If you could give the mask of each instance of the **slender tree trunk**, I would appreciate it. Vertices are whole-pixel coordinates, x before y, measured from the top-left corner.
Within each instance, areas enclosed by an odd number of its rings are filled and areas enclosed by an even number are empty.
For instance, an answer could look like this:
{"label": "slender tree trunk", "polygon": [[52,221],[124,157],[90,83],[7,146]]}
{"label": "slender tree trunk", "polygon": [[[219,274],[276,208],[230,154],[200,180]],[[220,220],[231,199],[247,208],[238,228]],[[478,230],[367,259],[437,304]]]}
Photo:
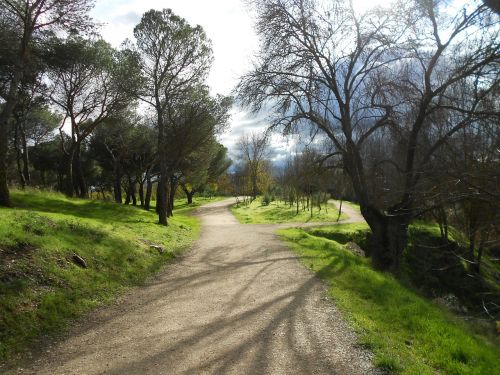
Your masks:
{"label": "slender tree trunk", "polygon": [[168,200],[167,191],[167,170],[166,166],[160,160],[160,175],[159,177],[157,191],[156,208],[159,218],[159,224],[164,225],[168,225],[167,216],[167,204]]}
{"label": "slender tree trunk", "polygon": [[313,215],[313,197],[311,193],[310,200],[310,216],[312,219]]}
{"label": "slender tree trunk", "polygon": [[131,180],[129,176],[127,176],[126,194],[126,198],[124,203],[125,205],[129,205],[131,201],[132,194],[131,187]]}
{"label": "slender tree trunk", "polygon": [[136,206],[137,204],[136,192],[135,183],[130,177],[129,179],[129,188],[130,194],[132,201],[133,206]]}
{"label": "slender tree trunk", "polygon": [[138,191],[140,202],[140,206],[143,207],[144,207],[144,182],[145,182],[142,178],[138,180],[139,187]]}
{"label": "slender tree trunk", "polygon": [[343,200],[341,197],[340,201],[338,213],[337,220],[336,219],[337,223],[340,219],[342,212],[342,208]]}
{"label": "slender tree trunk", "polygon": [[81,144],[77,142],[74,156],[73,177],[75,182],[75,186],[78,197],[83,198],[87,198],[89,194],[88,193],[88,188],[86,182],[85,176],[83,170],[81,160]]}
{"label": "slender tree trunk", "polygon": [[18,121],[14,127],[14,146],[16,153],[16,164],[20,182],[22,190],[26,187],[26,182],[25,178],[21,164],[22,154],[19,143],[20,141],[19,132],[19,128],[20,126]]}
{"label": "slender tree trunk", "polygon": [[9,207],[12,206],[7,181],[7,165],[8,145],[8,141],[10,126],[10,118],[17,100],[17,87],[19,83],[15,78],[11,83],[11,88],[10,88],[6,103],[4,103],[2,110],[0,113],[0,206],[5,206]]}
{"label": "slender tree trunk", "polygon": [[118,162],[114,161],[114,178],[113,189],[114,199],[116,203],[122,203],[122,196],[121,177],[122,179],[121,169]]}
{"label": "slender tree trunk", "polygon": [[149,172],[147,172],[146,179],[146,193],[145,198],[144,209],[149,211],[150,210],[150,206],[152,191],[153,184],[151,180],[151,176],[150,176]]}
{"label": "slender tree trunk", "polygon": [[257,172],[258,174],[257,168],[252,174],[252,201],[256,199],[257,195]]}
{"label": "slender tree trunk", "polygon": [[167,210],[167,214],[169,217],[173,216],[174,203],[176,190],[177,190],[177,180],[173,177],[172,176],[169,180],[170,183],[169,188],[169,193],[168,197],[169,197],[168,201]]}
{"label": "slender tree trunk", "polygon": [[69,197],[73,197],[75,191],[73,182],[73,172],[74,162],[73,164],[75,150],[73,144],[68,152],[68,155],[63,155],[63,159],[64,167],[65,174],[62,183],[62,187],[63,193]]}
{"label": "slender tree trunk", "polygon": [[167,193],[168,187],[168,164],[166,151],[167,147],[166,141],[165,126],[163,122],[163,114],[160,109],[162,106],[157,95],[156,104],[158,119],[158,128],[159,132],[158,137],[159,167],[159,175],[156,202],[156,209],[159,219],[159,224],[167,226],[168,224],[167,218],[168,202],[168,197]]}
{"label": "slender tree trunk", "polygon": [[22,168],[22,170],[24,178],[26,185],[31,185],[31,178],[29,170],[29,150],[27,146],[27,144],[26,133],[23,125],[21,125],[20,130],[20,137],[22,149],[23,170]]}
{"label": "slender tree trunk", "polygon": [[45,170],[41,170],[40,173],[40,177],[42,184],[43,187],[46,187],[46,183]]}

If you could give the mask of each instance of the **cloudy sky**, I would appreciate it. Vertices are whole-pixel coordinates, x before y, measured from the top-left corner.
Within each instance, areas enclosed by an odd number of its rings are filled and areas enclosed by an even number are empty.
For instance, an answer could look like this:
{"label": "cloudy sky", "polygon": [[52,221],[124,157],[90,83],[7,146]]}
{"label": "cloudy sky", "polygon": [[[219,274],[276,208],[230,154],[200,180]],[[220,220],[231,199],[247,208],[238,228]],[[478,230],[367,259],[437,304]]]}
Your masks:
{"label": "cloudy sky", "polygon": [[[93,18],[103,23],[101,34],[106,40],[116,47],[126,38],[133,39],[133,28],[140,20],[143,13],[152,8],[157,9],[170,8],[178,15],[186,19],[192,25],[200,24],[212,41],[214,54],[214,62],[208,82],[213,93],[229,95],[242,74],[251,67],[250,62],[258,47],[258,40],[253,28],[253,21],[250,11],[245,4],[244,0],[96,0],[96,5],[92,13]],[[230,129],[221,138],[222,143],[232,150],[237,139],[244,132],[257,131],[266,127],[266,116],[253,116],[239,108],[233,108]],[[294,146],[294,142],[285,140],[278,136],[274,136],[272,142],[274,159],[283,159]],[[358,0],[358,5],[362,8],[363,4],[386,3],[390,0]]]}

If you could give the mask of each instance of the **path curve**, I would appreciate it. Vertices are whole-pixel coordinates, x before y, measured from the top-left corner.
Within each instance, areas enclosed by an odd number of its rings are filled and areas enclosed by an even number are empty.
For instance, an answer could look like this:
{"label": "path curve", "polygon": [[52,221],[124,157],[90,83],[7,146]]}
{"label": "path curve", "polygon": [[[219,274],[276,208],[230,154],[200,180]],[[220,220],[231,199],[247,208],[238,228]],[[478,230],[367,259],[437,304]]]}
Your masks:
{"label": "path curve", "polygon": [[347,326],[334,305],[326,296],[327,288],[314,274],[302,266],[295,255],[276,237],[274,225],[244,225],[238,223],[227,208],[235,201],[226,200],[201,207],[196,213],[202,218],[202,233],[194,248],[181,259],[170,265],[145,287],[139,288],[122,297],[118,304],[98,310],[90,321],[74,328],[67,338],[48,348],[43,357],[16,372],[22,374],[290,374],[366,374],[374,372],[369,353],[355,346],[355,336]]}
{"label": "path curve", "polygon": [[[343,220],[341,220],[341,223],[366,223],[366,222],[361,213],[358,209],[353,208],[348,202],[344,201],[342,202],[342,206],[341,208],[343,213],[345,213],[348,217],[347,219]],[[338,200],[332,200],[334,199],[328,201],[331,202],[335,205],[338,210],[340,206],[340,201]]]}

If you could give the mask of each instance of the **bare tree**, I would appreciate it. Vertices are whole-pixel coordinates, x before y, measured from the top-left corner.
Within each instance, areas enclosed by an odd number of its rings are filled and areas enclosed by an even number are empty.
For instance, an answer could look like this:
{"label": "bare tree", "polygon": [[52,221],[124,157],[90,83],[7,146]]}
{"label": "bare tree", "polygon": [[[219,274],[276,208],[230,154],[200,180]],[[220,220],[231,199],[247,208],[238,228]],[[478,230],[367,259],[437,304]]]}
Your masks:
{"label": "bare tree", "polygon": [[251,187],[251,194],[253,201],[258,196],[258,175],[260,170],[263,166],[269,152],[269,136],[265,133],[257,133],[253,132],[249,134],[243,134],[238,141],[237,147],[240,154],[240,158],[244,161],[248,173],[248,177]]}
{"label": "bare tree", "polygon": [[[363,215],[373,232],[373,263],[378,268],[398,271],[402,254],[407,242],[407,228],[413,217],[418,214],[418,192],[427,167],[435,152],[462,128],[487,117],[498,120],[498,108],[486,111],[479,110],[480,104],[489,98],[498,83],[499,37],[498,16],[482,3],[467,4],[453,16],[441,1],[404,1],[395,6],[397,13],[376,11],[358,15],[349,1],[324,2],[313,0],[254,0],[258,16],[257,29],[262,41],[260,56],[255,68],[241,79],[238,89],[241,100],[258,111],[264,104],[273,107],[276,116],[272,127],[283,127],[288,131],[297,125],[315,128],[330,139],[336,150],[333,154],[341,156],[344,169],[350,178]],[[372,181],[367,178],[367,166],[370,161],[366,154],[366,146],[376,135],[387,138],[390,147],[385,157],[377,162],[391,166],[399,176],[398,183],[392,191],[392,205],[381,207],[371,188]],[[467,98],[457,96],[457,88],[467,85]],[[443,126],[437,127],[436,117],[446,117],[449,121],[442,122]]]}

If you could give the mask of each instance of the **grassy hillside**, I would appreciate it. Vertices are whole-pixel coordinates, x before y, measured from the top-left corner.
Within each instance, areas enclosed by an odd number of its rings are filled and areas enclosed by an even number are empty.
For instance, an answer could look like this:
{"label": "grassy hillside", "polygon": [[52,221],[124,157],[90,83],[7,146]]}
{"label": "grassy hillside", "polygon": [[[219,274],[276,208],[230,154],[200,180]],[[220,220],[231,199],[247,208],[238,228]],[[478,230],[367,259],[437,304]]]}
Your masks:
{"label": "grassy hillside", "polygon": [[[239,204],[232,207],[232,212],[241,223],[248,224],[279,223],[310,222],[333,222],[337,220],[338,215],[338,211],[333,204],[323,205],[321,211],[316,207],[314,207],[312,217],[310,211],[304,210],[300,208],[298,214],[295,206],[290,206],[284,202],[274,201],[267,205],[263,205],[260,199],[256,199],[248,205]],[[344,214],[342,214],[340,220],[348,217]]]}
{"label": "grassy hillside", "polygon": [[[71,318],[77,317],[86,311],[110,300],[126,287],[139,284],[169,260],[192,243],[199,233],[199,224],[197,219],[189,215],[192,208],[180,200],[168,228],[157,225],[157,218],[154,212],[147,212],[139,208],[97,201],[69,199],[57,193],[23,192],[14,192],[12,196],[15,209],[0,208],[0,362],[13,352],[23,349],[34,339],[46,333],[54,332],[65,326]],[[86,269],[75,262],[75,254],[86,262]],[[165,250],[155,248],[151,245],[160,246]]]}
{"label": "grassy hillside", "polygon": [[347,250],[345,245],[348,241],[359,240],[368,229],[365,224],[345,224],[332,227],[307,230],[297,229],[279,230],[280,235],[299,256],[304,264],[315,272],[329,284],[329,293],[359,334],[361,344],[371,349],[375,354],[375,362],[377,366],[394,373],[413,374],[495,374],[500,366],[500,352],[497,341],[475,334],[470,327],[449,313],[405,286],[391,275],[375,271],[371,268],[369,259],[357,256]]}

